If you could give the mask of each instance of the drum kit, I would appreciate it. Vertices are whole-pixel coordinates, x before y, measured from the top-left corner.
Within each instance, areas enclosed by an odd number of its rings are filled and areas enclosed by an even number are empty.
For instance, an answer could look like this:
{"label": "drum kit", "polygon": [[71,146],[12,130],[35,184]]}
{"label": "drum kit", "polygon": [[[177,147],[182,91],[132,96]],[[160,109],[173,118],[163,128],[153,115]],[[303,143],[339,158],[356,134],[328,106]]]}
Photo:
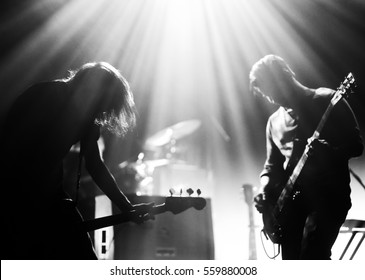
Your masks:
{"label": "drum kit", "polygon": [[128,160],[119,164],[116,171],[113,173],[124,193],[131,193],[143,195],[153,195],[153,173],[156,168],[170,165],[178,160],[178,155],[183,151],[179,151],[178,141],[194,133],[201,125],[201,121],[193,119],[192,120],[182,121],[159,131],[147,139],[144,143],[143,148],[143,152],[139,153],[136,160]]}

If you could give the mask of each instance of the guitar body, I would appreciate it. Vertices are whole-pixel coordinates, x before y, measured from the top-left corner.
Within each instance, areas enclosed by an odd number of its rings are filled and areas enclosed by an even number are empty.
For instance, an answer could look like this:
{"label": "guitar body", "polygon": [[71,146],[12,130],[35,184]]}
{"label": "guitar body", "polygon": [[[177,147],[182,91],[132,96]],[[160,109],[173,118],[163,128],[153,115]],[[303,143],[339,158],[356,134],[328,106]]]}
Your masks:
{"label": "guitar body", "polygon": [[283,239],[283,233],[285,232],[285,228],[292,218],[291,214],[290,209],[292,209],[295,198],[295,196],[289,193],[285,199],[285,203],[284,206],[280,212],[277,206],[276,201],[272,202],[267,202],[265,206],[262,214],[263,224],[264,225],[263,230],[264,234],[275,244],[281,244]]}
{"label": "guitar body", "polygon": [[267,205],[265,205],[264,210],[262,214],[263,223],[264,227],[263,226],[263,231],[266,237],[268,237],[272,242],[276,244],[280,244],[282,241],[282,236],[283,232],[282,231],[283,229],[277,218],[275,214],[274,215],[275,204],[271,203],[267,203]]}

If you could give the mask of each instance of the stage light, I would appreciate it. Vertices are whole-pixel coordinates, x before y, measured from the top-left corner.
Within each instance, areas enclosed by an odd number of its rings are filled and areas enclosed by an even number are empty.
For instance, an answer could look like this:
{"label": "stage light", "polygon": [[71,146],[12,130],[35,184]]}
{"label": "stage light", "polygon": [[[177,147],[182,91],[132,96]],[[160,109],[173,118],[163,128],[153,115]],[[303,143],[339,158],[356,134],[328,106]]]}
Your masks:
{"label": "stage light", "polygon": [[[57,78],[67,74],[67,69],[73,69],[88,61],[106,61],[117,67],[130,83],[135,96],[139,117],[137,137],[132,144],[116,148],[115,156],[136,142],[144,143],[152,135],[179,122],[193,119],[201,121],[201,126],[189,136],[195,137],[187,151],[203,157],[202,168],[207,170],[207,181],[211,186],[216,245],[216,257],[224,259],[247,259],[248,221],[243,219],[246,207],[239,191],[243,182],[258,186],[258,178],[265,156],[265,126],[267,117],[275,108],[257,101],[248,90],[248,73],[253,63],[266,54],[273,53],[282,56],[292,67],[298,78],[313,87],[322,86],[324,81],[331,87],[335,87],[345,73],[347,65],[352,65],[364,60],[363,44],[356,44],[357,29],[350,26],[362,26],[353,14],[349,14],[339,1],[220,0],[73,0],[43,1],[33,0],[21,6],[22,11],[13,10],[2,27],[20,30],[22,25],[32,24],[29,29],[3,57],[0,67],[2,86],[8,94],[0,104],[2,113],[20,91],[29,84],[50,78]],[[341,40],[345,33],[353,40]],[[359,171],[364,163],[359,163]]]}

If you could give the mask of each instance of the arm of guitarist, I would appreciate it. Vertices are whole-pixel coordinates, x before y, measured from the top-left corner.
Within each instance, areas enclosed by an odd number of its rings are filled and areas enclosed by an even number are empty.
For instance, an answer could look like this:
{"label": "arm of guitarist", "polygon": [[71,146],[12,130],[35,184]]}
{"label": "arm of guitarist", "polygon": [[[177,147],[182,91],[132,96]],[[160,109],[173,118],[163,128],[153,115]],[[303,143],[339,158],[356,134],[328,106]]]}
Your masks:
{"label": "arm of guitarist", "polygon": [[121,212],[132,212],[132,219],[136,222],[140,222],[149,218],[149,213],[153,206],[154,203],[133,205],[119,188],[114,178],[102,160],[97,142],[100,135],[99,129],[97,126],[93,126],[87,138],[81,140],[81,151],[84,157],[86,168],[97,185],[114,204],[119,208]]}
{"label": "arm of guitarist", "polygon": [[285,161],[285,157],[281,153],[279,149],[275,144],[272,137],[271,130],[271,122],[269,118],[266,128],[266,159],[263,170],[260,175],[260,183],[261,187],[258,195],[254,196],[254,203],[257,210],[262,213],[265,203],[274,199],[276,194],[276,188],[275,188],[278,184],[284,177],[285,173],[283,165]]}
{"label": "arm of guitarist", "polygon": [[362,138],[361,138],[359,126],[356,119],[354,114],[351,108],[346,100],[341,100],[340,105],[339,103],[335,109],[334,117],[337,118],[338,123],[340,123],[341,127],[338,131],[339,137],[339,141],[335,141],[333,144],[333,147],[338,156],[348,159],[360,156],[363,152],[364,147]]}
{"label": "arm of guitarist", "polygon": [[360,156],[364,149],[359,127],[357,121],[351,108],[348,104],[346,100],[341,100],[334,109],[331,116],[329,117],[328,128],[325,128],[322,134],[324,139],[310,139],[308,140],[311,150],[311,155],[320,158],[328,157],[332,161],[337,161],[342,160],[346,161],[351,158]]}

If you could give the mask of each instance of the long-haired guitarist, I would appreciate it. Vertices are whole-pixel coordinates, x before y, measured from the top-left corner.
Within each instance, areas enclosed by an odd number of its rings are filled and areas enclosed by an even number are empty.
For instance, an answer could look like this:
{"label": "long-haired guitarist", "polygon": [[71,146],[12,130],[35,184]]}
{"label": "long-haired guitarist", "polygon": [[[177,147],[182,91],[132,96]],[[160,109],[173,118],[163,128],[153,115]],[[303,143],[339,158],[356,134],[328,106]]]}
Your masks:
{"label": "long-haired guitarist", "polygon": [[81,218],[74,204],[63,190],[63,173],[62,162],[71,147],[76,143],[80,142],[80,152],[86,167],[93,179],[100,188],[122,212],[136,210],[135,220],[144,219],[152,205],[132,205],[125,195],[119,189],[116,182],[101,158],[97,142],[102,127],[118,135],[122,135],[135,124],[135,107],[132,93],[126,80],[115,67],[105,62],[87,63],[64,79],[35,84],[18,97],[10,110],[4,125],[0,141],[2,152],[0,159],[0,174],[2,198],[1,206],[2,228],[2,244],[1,255],[2,259],[96,259],[95,254],[87,233],[81,230]]}
{"label": "long-haired guitarist", "polygon": [[255,205],[258,211],[264,214],[267,209],[274,209],[266,206],[276,203],[285,183],[294,170],[303,153],[307,148],[306,162],[297,178],[294,188],[294,192],[289,206],[285,207],[285,222],[279,232],[283,259],[331,259],[331,249],[337,237],[340,228],[344,221],[351,206],[350,193],[350,180],[348,162],[350,158],[360,156],[363,150],[363,146],[358,125],[354,115],[346,100],[342,99],[334,106],[323,127],[320,136],[313,141],[308,142],[323,117],[335,91],[328,88],[309,88],[300,83],[292,70],[281,57],[274,55],[267,55],[254,64],[250,73],[250,89],[256,95],[262,97],[271,103],[279,105],[278,109],[269,117],[266,129],[266,143],[267,155],[263,170],[260,176],[262,188],[260,194],[255,197]]}

